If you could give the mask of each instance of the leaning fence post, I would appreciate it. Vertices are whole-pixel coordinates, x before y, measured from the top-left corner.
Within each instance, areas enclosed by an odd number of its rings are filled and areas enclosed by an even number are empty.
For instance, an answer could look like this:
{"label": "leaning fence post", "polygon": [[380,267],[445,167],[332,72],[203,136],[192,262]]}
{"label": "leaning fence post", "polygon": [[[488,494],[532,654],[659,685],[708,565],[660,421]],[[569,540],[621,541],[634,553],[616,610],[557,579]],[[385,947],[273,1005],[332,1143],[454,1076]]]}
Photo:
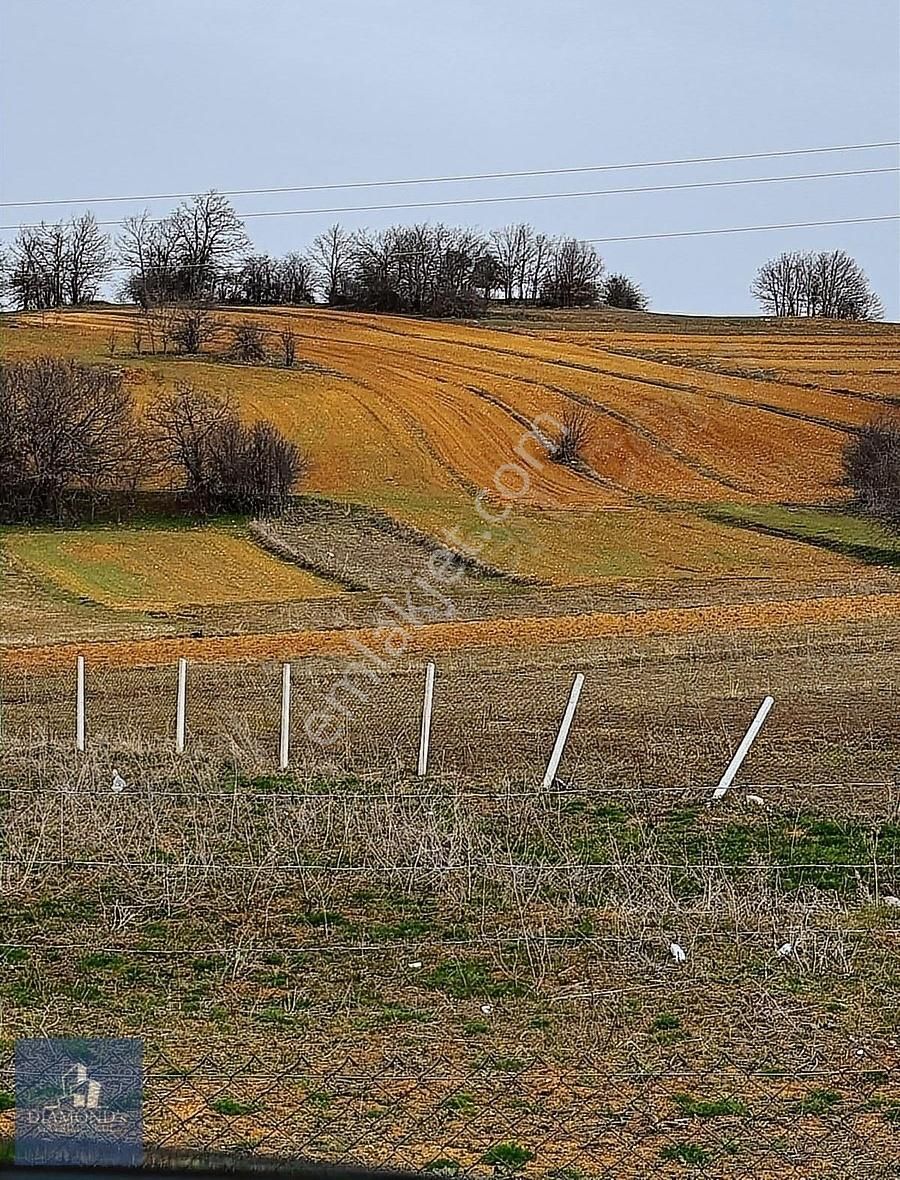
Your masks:
{"label": "leaning fence post", "polygon": [[417,771],[418,777],[424,777],[427,773],[434,686],[435,674],[435,666],[433,662],[429,662],[426,666],[426,675],[421,719],[420,738]]}
{"label": "leaning fence post", "polygon": [[774,703],[774,699],[770,696],[766,696],[713,794],[713,799],[718,800],[724,797],[751,747]]}
{"label": "leaning fence post", "polygon": [[551,787],[557,772],[565,747],[585,678],[582,673],[577,673],[572,686],[567,704],[545,774],[541,785],[544,790]]}
{"label": "leaning fence post", "polygon": [[287,661],[282,667],[281,723],[279,749],[279,766],[282,771],[287,770],[289,763],[290,737],[291,685],[291,664]]}
{"label": "leaning fence post", "polygon": [[178,666],[177,695],[176,704],[176,753],[183,754],[185,747],[186,715],[187,671],[187,660],[179,657]]}
{"label": "leaning fence post", "polygon": [[86,712],[85,695],[85,663],[83,655],[78,655],[76,661],[76,750],[80,753],[85,753],[85,716]]}

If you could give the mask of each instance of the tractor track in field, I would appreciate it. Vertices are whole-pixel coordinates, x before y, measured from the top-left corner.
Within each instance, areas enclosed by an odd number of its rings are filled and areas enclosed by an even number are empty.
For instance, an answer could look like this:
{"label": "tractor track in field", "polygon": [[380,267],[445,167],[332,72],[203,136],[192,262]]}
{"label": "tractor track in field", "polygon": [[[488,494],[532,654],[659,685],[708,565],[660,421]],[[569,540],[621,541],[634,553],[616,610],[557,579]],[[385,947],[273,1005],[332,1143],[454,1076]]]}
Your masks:
{"label": "tractor track in field", "polygon": [[[540,364],[578,371],[626,383],[633,383],[694,395],[709,401],[716,401],[737,405],[814,425],[845,435],[857,433],[858,427],[851,423],[839,422],[819,416],[731,394],[717,393],[702,389],[694,385],[658,377],[623,373],[587,363],[543,357],[513,349],[507,349],[471,341],[443,340],[420,333],[404,333],[381,326],[365,325],[368,330],[406,340],[419,340],[431,344],[461,347],[495,355],[507,356],[536,365]],[[501,376],[505,379],[518,379],[508,373],[500,374],[491,370],[480,370],[490,375]],[[459,362],[441,362],[433,359],[434,364]],[[341,340],[342,343],[351,344],[356,342]],[[406,355],[401,349],[390,349]],[[311,334],[308,339],[319,339]],[[479,371],[474,365],[472,371]]]}
{"label": "tractor track in field", "polygon": [[[488,367],[454,361],[442,362],[420,355],[419,361],[431,365],[443,363],[446,367],[460,370],[464,373],[497,378],[548,390],[607,416],[646,441],[653,447],[703,478],[734,491],[750,495],[755,494],[755,489],[725,475],[662,439],[650,429],[587,395],[531,377],[507,373]],[[568,362],[548,360],[508,350],[499,350],[467,343],[465,347],[493,353],[502,352],[539,364],[557,365],[608,377],[627,384],[632,381],[652,386],[690,393],[715,401],[736,401],[751,408],[765,410],[838,430],[856,430],[850,427],[842,428],[827,420],[804,416],[799,413],[721,394],[713,394],[695,387],[624,374]],[[615,490],[642,504],[655,505],[660,498],[635,492],[585,464],[581,474],[609,490]],[[489,395],[482,388],[467,384],[465,388],[492,403],[530,431],[533,423],[495,395]],[[398,347],[385,349],[403,358],[408,363],[416,357]],[[443,343],[421,334],[415,334],[414,338],[435,343]],[[378,329],[405,340],[410,335]],[[345,344],[354,343],[341,338],[339,342]]]}
{"label": "tractor track in field", "polygon": [[[584,394],[532,378],[517,376],[508,379],[552,392],[608,417],[643,439],[656,449],[702,477],[734,491],[752,495],[755,490],[746,485],[731,479],[663,440],[648,428],[599,401]],[[640,503],[654,507],[661,498],[632,490],[595,472],[597,480],[605,480]],[[493,399],[498,406],[506,408],[509,413],[516,415],[514,411],[499,399],[472,385],[465,387],[480,396]],[[527,423],[525,415],[519,415],[517,419]]]}
{"label": "tractor track in field", "polygon": [[[414,440],[428,459],[449,476],[453,484],[470,496],[476,495],[479,489],[467,479],[442,456],[431,440],[419,421],[408,409],[396,402],[390,402],[389,407],[391,412],[400,418]],[[385,400],[383,393],[359,377],[345,377],[348,383],[371,394],[384,406]]]}
{"label": "tractor track in field", "polygon": [[[614,491],[635,502],[636,505],[654,507],[655,498],[631,490],[624,485],[600,473],[584,460],[579,460],[578,465],[572,465],[568,469],[610,491]],[[535,429],[534,423],[524,414],[516,410],[496,395],[475,385],[467,385],[463,387],[478,397],[499,409],[510,417],[528,433],[533,433]]]}
{"label": "tractor track in field", "polygon": [[[651,353],[604,346],[603,351],[637,360],[647,360],[657,364],[669,365],[690,370],[763,383],[771,383],[821,393],[827,396],[844,397],[878,405],[900,405],[900,396],[882,395],[840,387],[829,387],[810,381],[800,381],[786,377],[774,370],[771,376],[765,376],[752,370],[728,369],[693,362],[686,358],[664,357]],[[895,370],[872,369],[871,373],[893,375]]]}

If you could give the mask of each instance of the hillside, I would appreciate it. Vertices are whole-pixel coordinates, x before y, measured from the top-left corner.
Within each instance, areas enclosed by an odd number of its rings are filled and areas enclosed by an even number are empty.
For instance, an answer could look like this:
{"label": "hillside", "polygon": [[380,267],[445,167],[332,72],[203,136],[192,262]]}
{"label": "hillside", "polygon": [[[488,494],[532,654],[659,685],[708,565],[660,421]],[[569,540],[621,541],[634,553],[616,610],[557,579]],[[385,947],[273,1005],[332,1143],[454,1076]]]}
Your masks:
{"label": "hillside", "polygon": [[[703,319],[608,312],[499,312],[487,323],[440,322],[336,312],[320,308],[221,311],[222,326],[252,318],[273,334],[288,324],[298,336],[297,367],[231,364],[226,333],[200,357],[148,353],[147,336],[134,309],[112,307],[2,318],[2,353],[11,359],[48,352],[121,367],[140,404],[181,380],[233,395],[245,415],[269,417],[308,451],[312,468],[303,490],[315,510],[266,547],[242,524],[200,529],[150,523],[124,530],[101,526],[73,534],[8,529],[4,545],[7,642],[41,638],[40,614],[88,616],[87,635],[149,628],[157,634],[188,608],[190,622],[221,609],[251,612],[239,625],[216,616],[216,629],[280,629],[265,604],[301,603],[394,583],[428,537],[475,549],[481,568],[500,577],[482,579],[483,615],[504,611],[503,575],[552,588],[579,586],[750,579],[765,585],[847,589],[876,565],[896,565],[900,555],[892,539],[850,513],[839,482],[841,449],[853,429],[900,398],[900,330],[895,326]],[[536,416],[562,417],[575,407],[587,415],[592,431],[577,470],[552,463],[541,453],[523,468],[523,439]],[[325,544],[341,501],[361,506]],[[514,491],[504,514],[492,485],[497,477]],[[491,525],[476,511],[480,489]]]}

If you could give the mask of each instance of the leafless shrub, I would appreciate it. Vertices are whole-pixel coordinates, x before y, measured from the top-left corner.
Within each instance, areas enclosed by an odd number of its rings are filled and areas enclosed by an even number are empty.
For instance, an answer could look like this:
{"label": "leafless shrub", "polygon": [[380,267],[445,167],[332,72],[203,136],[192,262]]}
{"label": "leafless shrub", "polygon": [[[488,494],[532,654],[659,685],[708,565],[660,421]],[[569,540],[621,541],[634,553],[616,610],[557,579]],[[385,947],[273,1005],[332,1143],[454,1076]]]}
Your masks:
{"label": "leafless shrub", "polygon": [[279,340],[281,345],[283,362],[286,368],[292,368],[296,360],[296,334],[292,328],[286,327],[279,332]]}
{"label": "leafless shrub", "polygon": [[163,464],[184,479],[193,507],[202,514],[223,511],[235,512],[270,513],[282,511],[294,487],[307,469],[307,461],[299,447],[281,434],[271,422],[262,421],[248,425],[241,422],[229,398],[197,390],[188,383],[180,383],[173,392],[166,394],[151,407],[148,418]]}
{"label": "leafless shrub", "polygon": [[843,451],[843,483],[852,490],[861,509],[895,528],[900,527],[900,416],[882,416],[862,426],[847,442]]}
{"label": "leafless shrub", "polygon": [[565,466],[573,466],[582,459],[584,450],[591,437],[593,425],[587,411],[580,407],[566,411],[557,437],[551,441],[549,455],[552,461]]}
{"label": "leafless shrub", "polygon": [[239,322],[231,328],[230,354],[233,359],[242,363],[261,364],[267,359],[266,340],[266,331],[256,322],[247,320]]}
{"label": "leafless shrub", "polygon": [[636,281],[621,273],[617,273],[607,276],[602,286],[602,302],[608,306],[626,310],[646,310],[649,302],[646,295]]}
{"label": "leafless shrub", "polygon": [[120,371],[41,356],[33,360],[0,367],[0,501],[6,513],[20,519],[62,518],[67,500],[76,494],[86,494],[92,505],[102,491],[132,489],[142,472],[144,451],[142,433],[134,414],[133,400]]}
{"label": "leafless shrub", "polygon": [[220,322],[210,310],[202,306],[194,305],[179,308],[175,311],[167,330],[168,338],[185,354],[196,354],[200,352],[203,345],[212,341],[219,335],[221,328]]}

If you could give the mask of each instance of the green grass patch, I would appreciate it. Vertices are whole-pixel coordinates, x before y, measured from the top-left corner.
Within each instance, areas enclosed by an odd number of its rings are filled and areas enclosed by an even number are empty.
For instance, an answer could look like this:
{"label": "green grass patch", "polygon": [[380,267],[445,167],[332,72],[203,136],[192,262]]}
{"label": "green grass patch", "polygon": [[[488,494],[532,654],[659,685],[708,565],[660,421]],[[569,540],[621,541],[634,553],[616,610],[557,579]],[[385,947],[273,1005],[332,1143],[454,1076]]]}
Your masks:
{"label": "green grass patch", "polygon": [[730,1116],[735,1117],[742,1117],[748,1114],[748,1109],[746,1104],[732,1096],[724,1096],[714,1099],[701,1099],[687,1093],[675,1093],[672,1100],[682,1113],[688,1117],[701,1119]]}
{"label": "green grass patch", "polygon": [[674,1162],[691,1167],[703,1167],[711,1161],[711,1154],[700,1145],[689,1143],[668,1145],[661,1150],[660,1155],[661,1160]]}
{"label": "green grass patch", "polygon": [[259,1108],[253,1104],[243,1103],[228,1096],[224,1096],[209,1103],[210,1109],[222,1115],[235,1117],[247,1115],[255,1112]]}
{"label": "green grass patch", "polygon": [[700,510],[700,515],[713,521],[805,543],[871,564],[900,567],[900,536],[892,534],[879,523],[847,509],[820,509],[771,504],[724,504]]}
{"label": "green grass patch", "polygon": [[522,1169],[535,1158],[532,1151],[514,1142],[505,1142],[493,1146],[484,1153],[481,1162],[493,1167],[495,1171],[501,1174],[512,1174]]}
{"label": "green grass patch", "polygon": [[480,998],[496,998],[521,995],[524,990],[520,984],[508,979],[498,978],[490,972],[483,963],[472,959],[457,959],[437,966],[426,978],[426,984],[456,999]]}
{"label": "green grass patch", "polygon": [[811,1092],[796,1101],[794,1108],[798,1114],[813,1115],[820,1115],[826,1113],[839,1104],[843,1100],[843,1096],[838,1092],[822,1089],[818,1089]]}

